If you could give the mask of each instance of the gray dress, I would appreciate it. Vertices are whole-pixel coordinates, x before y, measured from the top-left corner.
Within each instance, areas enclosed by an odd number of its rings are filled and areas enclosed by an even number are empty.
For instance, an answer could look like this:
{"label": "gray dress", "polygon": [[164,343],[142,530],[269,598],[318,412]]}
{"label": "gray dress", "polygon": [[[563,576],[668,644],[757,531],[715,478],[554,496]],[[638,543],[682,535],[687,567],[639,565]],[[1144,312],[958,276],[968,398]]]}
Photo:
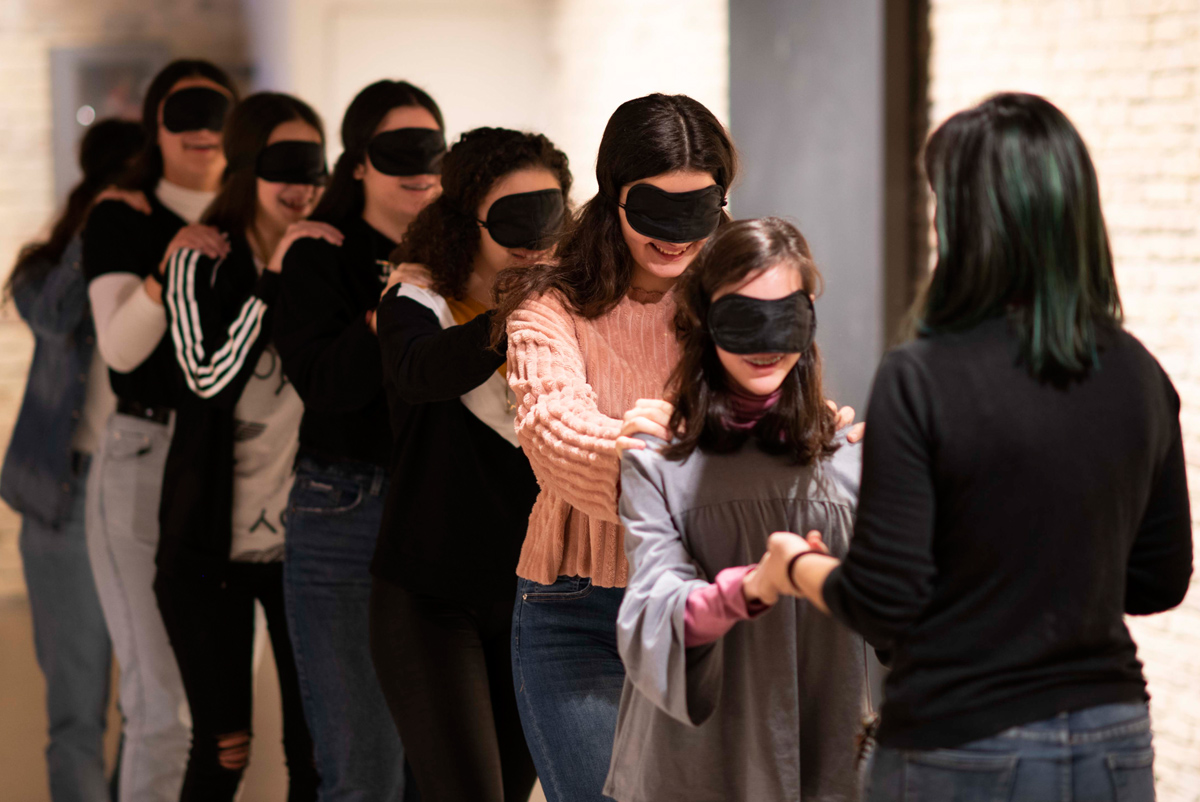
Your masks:
{"label": "gray dress", "polygon": [[844,557],[852,532],[861,468],[861,446],[843,445],[829,460],[799,468],[785,457],[768,455],[751,443],[727,456],[696,451],[684,462],[668,461],[656,452],[663,442],[646,436],[649,448],[626,452],[622,464],[620,509],[631,575],[618,618],[618,643],[627,671],[605,794],[620,802],[689,802],[858,800],[855,741],[865,706],[864,646],[861,638],[799,599],[786,597],[755,619],[738,623],[718,642],[689,649],[683,644],[686,597],[728,567],[756,563],[765,551],[767,538],[773,531],[820,531],[833,554]]}

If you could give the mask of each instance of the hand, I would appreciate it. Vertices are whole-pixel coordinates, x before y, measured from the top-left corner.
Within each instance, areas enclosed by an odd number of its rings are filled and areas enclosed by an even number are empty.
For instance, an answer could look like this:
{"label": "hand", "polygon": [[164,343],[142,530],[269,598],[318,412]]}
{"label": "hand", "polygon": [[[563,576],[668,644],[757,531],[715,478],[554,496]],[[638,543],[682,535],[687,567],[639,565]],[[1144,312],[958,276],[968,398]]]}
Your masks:
{"label": "hand", "polygon": [[148,274],[143,282],[144,290],[151,300],[158,305],[163,306],[162,293],[163,289],[162,285],[154,274]]}
{"label": "hand", "polygon": [[837,420],[837,430],[840,431],[845,428],[850,427],[847,437],[848,443],[856,443],[862,440],[865,430],[865,423],[861,423],[852,426],[856,417],[854,409],[848,406],[844,406],[839,409],[834,401],[827,399],[826,403],[835,413]]}
{"label": "hand", "polygon": [[136,190],[128,190],[113,186],[108,186],[95,197],[92,204],[97,204],[106,200],[115,200],[123,202],[138,211],[149,216],[152,212],[152,208],[143,192]]}
{"label": "hand", "polygon": [[779,593],[763,569],[763,565],[769,559],[769,552],[766,552],[758,565],[744,576],[742,582],[742,592],[748,602],[757,602],[769,606],[773,605],[778,601]]}
{"label": "hand", "polygon": [[764,571],[764,578],[780,595],[799,596],[800,594],[787,574],[792,559],[797,554],[814,549],[806,539],[789,532],[774,532],[768,539],[768,549],[758,570]]}
{"label": "hand", "polygon": [[323,239],[336,246],[341,246],[344,239],[342,232],[333,226],[326,223],[308,220],[291,223],[280,241],[265,269],[277,273],[281,273],[283,259],[289,247],[298,239],[307,238]]}
{"label": "hand", "polygon": [[402,283],[402,265],[394,265],[390,273],[385,286],[381,294],[381,299],[394,287]]}
{"label": "hand", "polygon": [[622,427],[616,442],[616,446],[619,458],[627,450],[644,448],[646,443],[632,436],[641,433],[652,435],[668,442],[674,437],[669,429],[671,416],[674,412],[674,406],[670,402],[660,399],[638,399],[633,407],[624,414]]}
{"label": "hand", "polygon": [[167,263],[176,252],[185,248],[199,251],[205,256],[212,259],[221,259],[228,255],[230,247],[227,237],[214,227],[200,224],[192,224],[183,227],[177,232],[168,245],[159,266],[159,275],[165,274]]}

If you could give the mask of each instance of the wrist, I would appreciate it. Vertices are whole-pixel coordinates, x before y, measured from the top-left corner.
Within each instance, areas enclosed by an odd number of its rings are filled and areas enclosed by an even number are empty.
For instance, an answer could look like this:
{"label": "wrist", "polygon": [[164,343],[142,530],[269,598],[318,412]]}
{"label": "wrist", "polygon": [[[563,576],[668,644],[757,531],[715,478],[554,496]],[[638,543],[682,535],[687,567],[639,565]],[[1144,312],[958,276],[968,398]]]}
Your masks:
{"label": "wrist", "polygon": [[792,588],[798,593],[804,593],[796,579],[796,568],[797,564],[802,558],[813,555],[823,555],[824,553],[816,549],[809,548],[798,552],[789,559],[787,566],[787,578]]}

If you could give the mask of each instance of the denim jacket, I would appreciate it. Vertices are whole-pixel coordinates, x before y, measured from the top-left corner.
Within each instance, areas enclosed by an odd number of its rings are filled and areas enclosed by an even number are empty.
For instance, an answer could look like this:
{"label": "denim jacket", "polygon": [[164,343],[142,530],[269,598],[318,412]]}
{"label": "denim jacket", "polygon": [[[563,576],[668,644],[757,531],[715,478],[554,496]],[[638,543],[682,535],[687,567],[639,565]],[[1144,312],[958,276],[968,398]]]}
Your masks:
{"label": "denim jacket", "polygon": [[81,269],[82,244],[78,235],[71,241],[61,258],[40,281],[24,283],[13,292],[17,310],[34,332],[36,345],[23,400],[0,476],[0,495],[15,511],[55,528],[70,508],[68,501],[76,490],[76,479],[72,467],[72,435],[82,413],[88,374],[95,345],[95,333],[88,302],[87,283]]}

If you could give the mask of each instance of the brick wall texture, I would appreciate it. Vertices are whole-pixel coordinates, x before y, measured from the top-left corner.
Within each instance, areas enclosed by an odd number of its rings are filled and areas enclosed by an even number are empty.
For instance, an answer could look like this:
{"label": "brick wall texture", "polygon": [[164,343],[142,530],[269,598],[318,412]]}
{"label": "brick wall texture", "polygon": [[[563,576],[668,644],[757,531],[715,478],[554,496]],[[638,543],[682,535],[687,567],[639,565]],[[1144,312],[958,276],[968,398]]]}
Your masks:
{"label": "brick wall texture", "polygon": [[[1081,131],[1096,163],[1128,327],[1158,357],[1180,393],[1194,522],[1200,522],[1200,0],[932,0],[930,24],[932,34],[930,99],[932,124],[998,90],[1021,90],[1042,94],[1061,107]],[[1129,620],[1149,679],[1156,739],[1160,802],[1200,802],[1200,582],[1196,580],[1183,606],[1164,615]]]}

